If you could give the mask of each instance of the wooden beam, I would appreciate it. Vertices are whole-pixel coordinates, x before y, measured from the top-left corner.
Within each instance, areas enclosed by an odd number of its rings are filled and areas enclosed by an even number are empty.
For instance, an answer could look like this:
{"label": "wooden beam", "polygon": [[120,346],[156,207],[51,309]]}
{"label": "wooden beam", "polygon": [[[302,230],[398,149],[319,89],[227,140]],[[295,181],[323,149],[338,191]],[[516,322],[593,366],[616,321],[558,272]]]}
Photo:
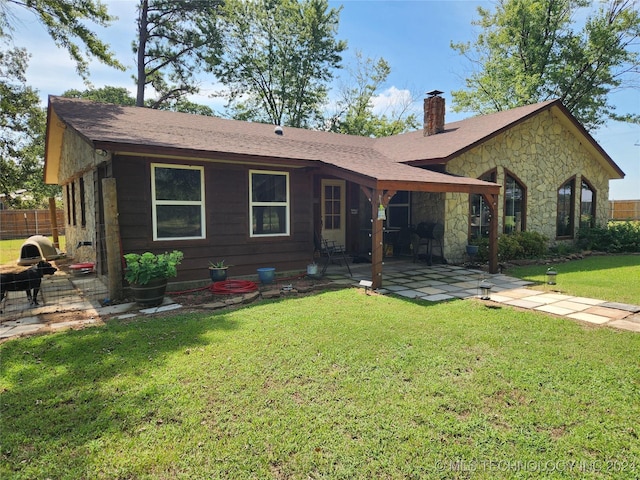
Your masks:
{"label": "wooden beam", "polygon": [[55,198],[49,197],[48,201],[49,201],[50,220],[53,241],[53,245],[57,250],[59,247],[59,236],[57,222],[56,207]]}
{"label": "wooden beam", "polygon": [[108,283],[109,298],[113,300],[119,300],[123,298],[123,278],[120,236],[117,201],[116,178],[103,178],[102,183],[104,213],[105,223],[107,279]]}
{"label": "wooden beam", "polygon": [[371,190],[362,186],[361,187],[371,204],[371,210],[372,214],[371,221],[372,226],[371,245],[371,261],[372,267],[371,274],[372,288],[377,289],[382,287],[382,277],[384,249],[384,241],[383,220],[378,218],[378,209],[381,204],[385,209],[397,191]]}
{"label": "wooden beam", "polygon": [[498,201],[498,195],[482,194],[490,210],[491,219],[489,237],[489,273],[498,273],[498,213],[497,209]]}
{"label": "wooden beam", "polygon": [[378,197],[382,198],[384,192],[380,190],[374,190],[371,199],[372,225],[371,260],[372,264],[371,273],[372,289],[378,289],[382,287],[382,273],[383,251],[383,220],[378,220]]}

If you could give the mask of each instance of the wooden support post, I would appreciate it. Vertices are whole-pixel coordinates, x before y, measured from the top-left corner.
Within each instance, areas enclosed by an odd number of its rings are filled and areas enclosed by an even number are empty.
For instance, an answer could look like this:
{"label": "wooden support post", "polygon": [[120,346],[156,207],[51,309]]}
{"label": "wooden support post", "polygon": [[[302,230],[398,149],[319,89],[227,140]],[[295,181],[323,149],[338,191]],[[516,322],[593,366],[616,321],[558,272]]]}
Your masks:
{"label": "wooden support post", "polygon": [[486,202],[489,207],[491,217],[489,237],[489,273],[498,273],[498,216],[497,207],[498,195],[483,194]]}
{"label": "wooden support post", "polygon": [[372,249],[371,253],[372,269],[371,271],[372,289],[378,289],[382,287],[382,273],[383,251],[383,221],[377,218],[378,213],[377,202],[378,195],[383,193],[380,191],[374,191],[374,195],[371,200],[372,206]]}
{"label": "wooden support post", "polygon": [[123,298],[123,292],[122,277],[123,279],[119,225],[117,201],[116,178],[103,178],[102,184],[105,227],[106,262],[108,283],[109,298],[113,300],[118,300]]}
{"label": "wooden support post", "polygon": [[57,249],[59,248],[59,237],[57,223],[56,206],[55,202],[55,198],[49,197],[48,201],[49,201],[50,220],[52,232],[53,241],[52,242],[54,247]]}
{"label": "wooden support post", "polygon": [[382,275],[384,250],[384,239],[383,220],[378,219],[378,208],[381,203],[385,209],[387,207],[391,198],[395,195],[396,191],[371,190],[361,185],[361,188],[369,200],[371,204],[372,217],[371,218],[372,229],[371,242],[371,261],[372,267],[371,274],[372,288],[377,289],[382,287]]}

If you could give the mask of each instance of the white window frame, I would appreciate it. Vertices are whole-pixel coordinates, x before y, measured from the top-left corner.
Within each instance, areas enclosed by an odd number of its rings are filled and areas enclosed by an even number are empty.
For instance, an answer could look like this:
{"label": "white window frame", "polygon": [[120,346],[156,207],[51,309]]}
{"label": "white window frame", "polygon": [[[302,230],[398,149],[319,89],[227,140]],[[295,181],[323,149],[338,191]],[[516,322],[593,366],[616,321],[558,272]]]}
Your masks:
{"label": "white window frame", "polygon": [[[200,166],[194,166],[171,164],[151,163],[151,191],[152,209],[153,241],[170,241],[181,240],[206,239],[206,221],[205,200],[204,167]],[[200,173],[200,201],[171,200],[156,200],[156,195],[155,176],[156,168],[192,170],[198,170]],[[159,237],[157,229],[157,207],[163,205],[193,205],[200,206],[201,214],[201,231],[203,233],[199,236],[177,237]]]}
{"label": "white window frame", "polygon": [[[279,237],[290,236],[290,214],[291,210],[290,199],[290,183],[289,172],[283,171],[261,170],[249,170],[249,186],[248,190],[249,202],[249,233],[251,238]],[[254,202],[252,196],[253,174],[284,176],[286,181],[286,202]],[[253,208],[258,206],[278,207],[285,206],[286,215],[286,231],[282,233],[253,233]]]}

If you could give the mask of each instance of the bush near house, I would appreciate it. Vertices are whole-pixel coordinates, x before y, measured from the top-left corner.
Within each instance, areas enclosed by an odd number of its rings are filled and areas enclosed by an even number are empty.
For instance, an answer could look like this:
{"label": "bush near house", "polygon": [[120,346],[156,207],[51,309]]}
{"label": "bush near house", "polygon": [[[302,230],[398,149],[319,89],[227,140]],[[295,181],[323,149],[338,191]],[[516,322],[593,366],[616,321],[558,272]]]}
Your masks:
{"label": "bush near house", "polygon": [[595,250],[613,253],[634,252],[640,252],[640,222],[624,221],[626,222],[611,222],[606,226],[598,226],[590,228],[584,228],[579,230],[577,238],[577,246],[585,250]]}
{"label": "bush near house", "polygon": [[[560,244],[552,248],[554,254],[568,253],[576,250],[592,250],[613,253],[635,253],[640,252],[640,221],[614,221],[607,225],[580,229],[577,235],[575,245]],[[548,238],[536,232],[525,231],[512,234],[502,234],[498,240],[498,257],[500,261],[506,261],[539,258],[548,253]],[[480,262],[488,262],[488,238],[483,238],[473,242],[480,247],[476,259]]]}
{"label": "bush near house", "polygon": [[[500,261],[507,261],[519,259],[536,258],[544,256],[547,251],[547,246],[548,238],[539,233],[535,232],[524,231],[511,234],[505,234],[500,236],[498,240],[498,257]],[[481,262],[486,262],[489,258],[489,243],[487,238],[481,238],[474,243],[479,246],[477,260]]]}

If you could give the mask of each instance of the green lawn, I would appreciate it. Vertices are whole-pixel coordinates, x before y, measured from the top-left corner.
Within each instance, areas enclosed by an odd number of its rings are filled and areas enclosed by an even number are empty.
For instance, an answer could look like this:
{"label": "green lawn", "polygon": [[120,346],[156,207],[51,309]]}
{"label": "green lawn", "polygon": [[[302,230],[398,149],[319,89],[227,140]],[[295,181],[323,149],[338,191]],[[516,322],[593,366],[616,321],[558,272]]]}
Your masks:
{"label": "green lawn", "polygon": [[[557,284],[554,289],[570,295],[588,297],[617,302],[640,305],[640,255],[636,254],[621,255],[592,256],[579,260],[553,265],[557,272]],[[508,269],[505,274],[536,282],[539,286],[531,288],[546,289],[545,281],[547,266],[537,265],[514,267]]]}
{"label": "green lawn", "polygon": [[0,346],[0,402],[2,409],[0,478],[104,479],[123,478],[330,478],[334,479],[409,478],[638,478],[640,474],[640,334],[593,327],[542,314],[488,307],[475,300],[430,304],[384,296],[367,296],[354,288],[280,301],[265,301],[235,310],[108,322],[106,326],[9,341]]}

